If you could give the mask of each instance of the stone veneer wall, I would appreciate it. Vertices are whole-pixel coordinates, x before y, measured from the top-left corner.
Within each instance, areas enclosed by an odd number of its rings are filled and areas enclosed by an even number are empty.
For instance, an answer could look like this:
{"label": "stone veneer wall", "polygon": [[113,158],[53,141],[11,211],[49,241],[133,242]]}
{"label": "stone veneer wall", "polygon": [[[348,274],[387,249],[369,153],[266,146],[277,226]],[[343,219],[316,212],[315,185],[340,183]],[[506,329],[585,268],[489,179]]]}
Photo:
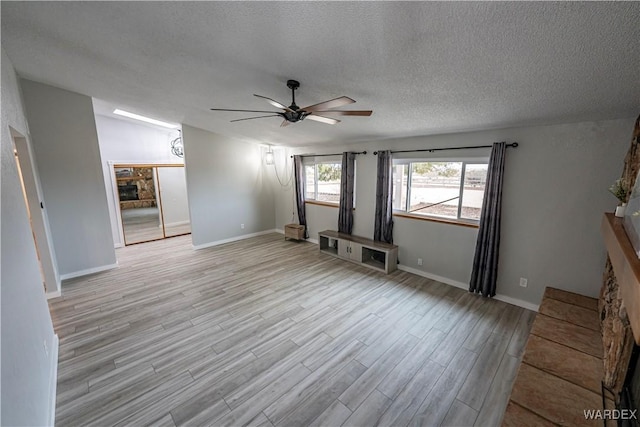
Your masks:
{"label": "stone veneer wall", "polygon": [[[604,385],[617,396],[621,390],[629,362],[634,341],[626,311],[622,303],[618,284],[609,258],[607,258],[603,279],[603,284],[600,292],[599,305],[604,354],[603,360],[604,364]],[[627,201],[637,178],[640,168],[640,115],[635,124],[631,145],[625,158],[624,167],[621,179],[624,186],[627,190]]]}

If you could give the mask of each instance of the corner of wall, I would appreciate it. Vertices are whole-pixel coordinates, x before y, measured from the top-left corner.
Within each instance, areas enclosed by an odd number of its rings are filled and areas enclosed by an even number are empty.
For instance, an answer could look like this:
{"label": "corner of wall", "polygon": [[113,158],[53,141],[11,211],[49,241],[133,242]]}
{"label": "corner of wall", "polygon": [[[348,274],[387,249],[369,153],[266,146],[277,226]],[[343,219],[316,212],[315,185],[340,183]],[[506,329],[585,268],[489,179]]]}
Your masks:
{"label": "corner of wall", "polygon": [[49,388],[49,396],[50,400],[49,409],[49,421],[48,425],[53,426],[55,425],[56,402],[57,384],[58,357],[59,353],[59,338],[56,333],[53,338],[50,360],[50,370],[51,374]]}

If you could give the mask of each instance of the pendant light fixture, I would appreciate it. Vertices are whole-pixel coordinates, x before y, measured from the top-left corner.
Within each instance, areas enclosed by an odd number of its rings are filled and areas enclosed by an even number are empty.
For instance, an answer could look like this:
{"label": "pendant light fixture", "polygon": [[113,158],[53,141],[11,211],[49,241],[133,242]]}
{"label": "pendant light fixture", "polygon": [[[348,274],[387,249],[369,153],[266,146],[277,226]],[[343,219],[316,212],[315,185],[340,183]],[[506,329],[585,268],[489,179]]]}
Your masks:
{"label": "pendant light fixture", "polygon": [[275,161],[274,160],[274,154],[272,150],[272,146],[270,145],[269,144],[267,153],[265,155],[265,164],[268,165],[274,165]]}

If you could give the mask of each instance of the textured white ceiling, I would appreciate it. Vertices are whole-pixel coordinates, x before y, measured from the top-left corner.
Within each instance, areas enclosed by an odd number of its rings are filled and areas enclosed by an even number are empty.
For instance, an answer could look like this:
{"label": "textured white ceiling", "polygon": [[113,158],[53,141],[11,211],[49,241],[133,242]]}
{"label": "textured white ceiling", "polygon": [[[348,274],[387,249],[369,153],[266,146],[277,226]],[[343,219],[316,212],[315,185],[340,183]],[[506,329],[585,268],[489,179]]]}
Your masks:
{"label": "textured white ceiling", "polygon": [[[524,125],[628,117],[640,113],[640,2],[510,2],[97,2],[2,2],[2,44],[20,75],[101,99],[129,110],[171,122],[181,122],[231,136],[268,143],[298,146],[320,143],[334,143]],[[251,116],[245,113],[210,112],[209,107],[270,110],[269,104],[251,95],[256,93],[290,104],[290,93],[284,82],[295,78],[303,84],[296,94],[297,105],[305,106],[345,94],[358,102],[349,108],[375,110],[371,117],[346,117],[335,127],[307,120],[282,129],[278,118],[229,123],[233,119]]]}

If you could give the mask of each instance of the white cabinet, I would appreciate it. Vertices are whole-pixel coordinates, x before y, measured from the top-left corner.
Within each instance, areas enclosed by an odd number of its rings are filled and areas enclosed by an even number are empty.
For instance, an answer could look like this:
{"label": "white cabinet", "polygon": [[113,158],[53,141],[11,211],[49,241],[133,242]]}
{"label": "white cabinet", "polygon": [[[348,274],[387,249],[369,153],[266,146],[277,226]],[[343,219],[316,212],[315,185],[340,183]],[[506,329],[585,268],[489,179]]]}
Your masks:
{"label": "white cabinet", "polygon": [[388,273],[396,270],[397,266],[397,257],[398,247],[395,245],[381,242],[377,242],[366,238],[340,233],[336,231],[329,230],[319,233],[319,248],[320,252],[359,264],[374,269]]}

